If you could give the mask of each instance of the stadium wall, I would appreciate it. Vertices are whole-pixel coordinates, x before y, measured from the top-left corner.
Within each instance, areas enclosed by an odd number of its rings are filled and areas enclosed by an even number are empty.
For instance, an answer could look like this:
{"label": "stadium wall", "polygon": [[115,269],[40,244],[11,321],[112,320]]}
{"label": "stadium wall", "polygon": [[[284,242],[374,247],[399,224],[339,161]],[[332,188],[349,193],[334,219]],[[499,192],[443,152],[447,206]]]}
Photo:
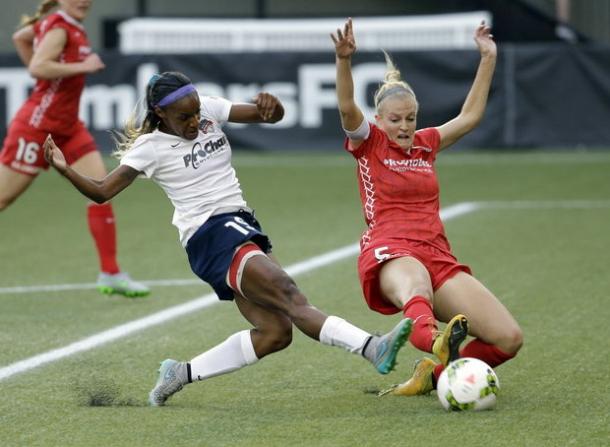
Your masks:
{"label": "stadium wall", "polygon": [[[92,131],[103,149],[108,150],[112,147],[109,130],[119,128],[133,109],[150,76],[157,71],[176,70],[184,72],[207,94],[223,96],[237,102],[250,100],[257,92],[264,90],[278,95],[286,107],[286,117],[276,125],[229,125],[226,129],[234,147],[262,150],[340,150],[343,141],[334,92],[335,67],[332,53],[301,53],[268,53],[146,56],[100,53],[109,68],[89,77],[81,108],[81,116]],[[498,62],[486,115],[480,126],[459,143],[460,148],[537,148],[610,147],[610,127],[607,120],[610,107],[610,46],[556,44],[518,45],[505,44],[500,47]],[[418,127],[439,125],[457,115],[470,86],[478,63],[478,52],[470,50],[393,52],[393,56],[404,77],[414,88],[421,106]],[[4,137],[7,123],[25,99],[33,81],[14,55],[0,57],[0,136]],[[373,119],[372,94],[383,75],[385,67],[382,52],[358,52],[353,63],[356,99],[369,117]]]}

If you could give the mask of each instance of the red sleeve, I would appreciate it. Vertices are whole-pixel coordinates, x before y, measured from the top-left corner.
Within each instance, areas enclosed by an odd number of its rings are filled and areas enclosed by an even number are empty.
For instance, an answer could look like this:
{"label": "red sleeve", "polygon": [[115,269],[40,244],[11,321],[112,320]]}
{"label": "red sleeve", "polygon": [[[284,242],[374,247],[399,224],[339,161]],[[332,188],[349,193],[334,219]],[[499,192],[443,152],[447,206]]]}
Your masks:
{"label": "red sleeve", "polygon": [[381,130],[373,123],[369,123],[370,125],[370,131],[369,136],[359,147],[355,149],[351,148],[349,138],[346,137],[344,143],[344,148],[353,155],[354,158],[359,158],[363,155],[373,150],[374,148],[383,144],[386,142],[387,138],[386,134]]}
{"label": "red sleeve", "polygon": [[431,127],[422,129],[416,131],[416,136],[417,140],[415,144],[431,149],[431,159],[435,160],[437,154],[440,146],[440,133],[436,127]]}

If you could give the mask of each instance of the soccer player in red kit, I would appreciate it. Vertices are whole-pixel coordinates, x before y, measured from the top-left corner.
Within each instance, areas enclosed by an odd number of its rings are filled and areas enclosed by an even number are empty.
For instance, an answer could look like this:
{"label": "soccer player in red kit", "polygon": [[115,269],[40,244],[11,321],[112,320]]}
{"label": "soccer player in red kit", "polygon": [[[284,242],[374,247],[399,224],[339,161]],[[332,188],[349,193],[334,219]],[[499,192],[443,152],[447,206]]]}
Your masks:
{"label": "soccer player in red kit", "polygon": [[[337,95],[342,124],[347,137],[346,148],[356,160],[361,200],[368,228],[362,237],[358,265],[360,281],[367,304],[371,309],[384,314],[401,313],[414,321],[410,341],[417,349],[437,355],[439,363],[427,357],[417,362],[412,378],[388,391],[397,395],[427,394],[433,389],[442,370],[451,361],[461,356],[478,358],[495,367],[515,356],[522,344],[522,331],[510,313],[494,295],[472,275],[468,266],[459,263],[452,253],[439,214],[439,189],[434,167],[436,155],[476,127],[484,112],[495,66],[497,51],[488,26],[483,23],[477,28],[474,37],[481,56],[476,76],[459,115],[441,126],[416,130],[418,103],[414,93],[386,54],[387,69],[384,81],[375,95],[376,124],[369,123],[354,100],[351,58],[357,48],[350,18],[342,29],[331,35],[336,51]],[[436,320],[448,323],[444,331],[438,333]],[[468,334],[475,337],[460,350],[460,346]]]}
{"label": "soccer player in red kit", "polygon": [[[0,154],[0,210],[4,210],[28,188],[40,172],[49,168],[41,148],[49,133],[62,146],[68,163],[79,172],[90,177],[100,179],[106,175],[106,169],[92,137],[78,117],[80,97],[85,84],[85,75],[103,69],[104,65],[98,55],[92,52],[83,23],[91,4],[91,0],[45,0],[39,5],[37,13],[31,18],[25,17],[21,28],[12,36],[20,58],[36,81],[34,90],[12,120]],[[110,203],[98,204],[90,203],[87,208],[88,224],[98,252],[101,272],[98,277],[98,288],[104,293],[116,293],[128,296],[146,296],[150,290],[144,285],[131,279],[127,273],[121,272],[116,257],[116,233],[113,211]],[[49,14],[57,6],[57,11]]]}

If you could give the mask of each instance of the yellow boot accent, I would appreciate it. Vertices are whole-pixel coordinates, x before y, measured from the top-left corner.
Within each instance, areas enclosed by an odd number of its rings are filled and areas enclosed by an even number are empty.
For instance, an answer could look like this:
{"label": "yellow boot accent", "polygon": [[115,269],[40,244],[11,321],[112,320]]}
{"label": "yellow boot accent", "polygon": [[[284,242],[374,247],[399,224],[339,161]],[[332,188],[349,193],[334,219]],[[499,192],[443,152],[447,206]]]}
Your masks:
{"label": "yellow boot accent", "polygon": [[444,330],[434,341],[432,351],[445,367],[448,363],[459,358],[459,350],[460,344],[464,341],[468,334],[468,322],[465,316],[460,313],[452,318]]}
{"label": "yellow boot accent", "polygon": [[433,381],[432,376],[437,363],[430,358],[424,357],[416,362],[412,377],[404,383],[396,385],[378,394],[380,396],[388,394],[404,396],[427,395],[433,390]]}

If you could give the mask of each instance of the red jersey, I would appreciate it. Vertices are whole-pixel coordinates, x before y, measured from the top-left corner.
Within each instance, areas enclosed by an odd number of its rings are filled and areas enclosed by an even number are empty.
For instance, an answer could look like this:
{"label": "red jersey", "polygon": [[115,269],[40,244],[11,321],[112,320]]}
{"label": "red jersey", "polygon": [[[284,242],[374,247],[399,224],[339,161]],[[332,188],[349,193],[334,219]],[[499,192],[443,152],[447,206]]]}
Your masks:
{"label": "red jersey", "polygon": [[371,241],[382,239],[406,239],[426,242],[444,250],[450,250],[439,213],[439,187],[434,167],[434,163],[440,144],[440,135],[436,128],[419,129],[415,134],[412,148],[408,153],[397,144],[388,139],[388,135],[374,124],[370,124],[370,135],[357,149],[352,150],[349,146],[349,140],[346,140],[346,148],[358,162],[357,170],[361,200],[366,222],[368,227],[361,239],[361,249],[365,250]]}
{"label": "red jersey", "polygon": [[[85,74],[49,80],[43,79],[38,79],[34,89],[28,99],[17,113],[14,119],[40,130],[65,135],[69,134],[78,120],[79,106],[80,97],[85,84]],[[64,28],[67,34],[67,40],[65,46],[60,55],[59,61],[67,63],[80,62],[91,54],[91,49],[83,24],[61,11],[49,15],[34,25],[35,38],[34,43],[34,50],[46,33],[55,28]]]}

